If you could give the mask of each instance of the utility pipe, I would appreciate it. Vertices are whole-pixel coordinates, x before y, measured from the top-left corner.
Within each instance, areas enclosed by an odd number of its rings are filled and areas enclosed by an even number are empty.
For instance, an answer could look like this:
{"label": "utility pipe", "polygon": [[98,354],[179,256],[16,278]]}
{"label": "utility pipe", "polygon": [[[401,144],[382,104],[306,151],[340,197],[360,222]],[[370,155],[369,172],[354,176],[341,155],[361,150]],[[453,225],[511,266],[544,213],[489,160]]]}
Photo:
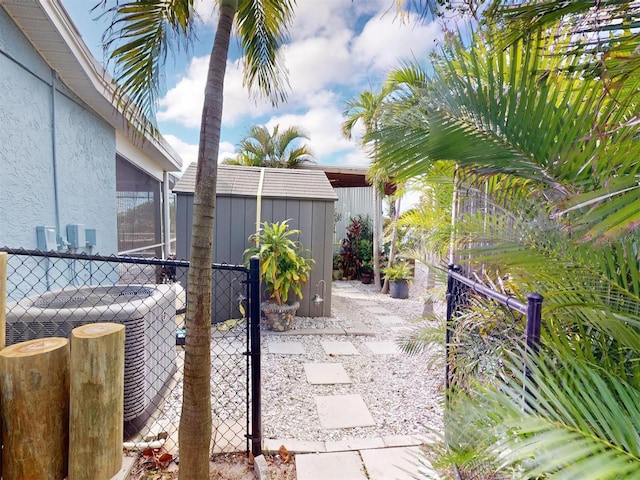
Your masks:
{"label": "utility pipe", "polygon": [[56,147],[56,88],[58,76],[56,72],[52,69],[51,96],[51,124],[52,159],[53,175],[54,203],[55,217],[56,237],[62,237],[60,221],[59,189],[58,182],[57,150]]}

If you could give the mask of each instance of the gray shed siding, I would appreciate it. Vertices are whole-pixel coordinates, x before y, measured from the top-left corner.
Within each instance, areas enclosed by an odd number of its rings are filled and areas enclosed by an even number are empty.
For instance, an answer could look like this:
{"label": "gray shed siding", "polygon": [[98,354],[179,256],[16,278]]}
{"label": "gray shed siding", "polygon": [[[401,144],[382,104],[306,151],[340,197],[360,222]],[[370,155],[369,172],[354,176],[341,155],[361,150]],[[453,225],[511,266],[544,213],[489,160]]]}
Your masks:
{"label": "gray shed siding", "polygon": [[[303,287],[303,297],[298,315],[303,316],[320,317],[323,311],[322,304],[318,306],[310,302],[316,292],[322,295],[322,286],[316,287],[320,279],[326,282],[324,309],[325,316],[331,316],[331,290],[333,223],[335,196],[327,198],[312,198],[306,190],[305,195],[309,198],[293,198],[283,197],[284,193],[265,185],[261,199],[261,222],[272,222],[290,219],[290,227],[301,231],[300,241],[316,262],[310,274],[310,279]],[[251,196],[220,193],[216,196],[214,263],[244,264],[244,250],[250,246],[247,238],[256,231],[257,196]],[[177,224],[176,237],[176,251],[178,259],[188,259],[191,237],[193,206],[193,195],[185,185],[192,181],[192,171],[185,172],[186,180],[176,186],[177,201],[176,220]],[[233,180],[242,177],[243,188],[239,188],[237,183],[233,187],[226,173],[237,174],[226,167],[220,169],[222,192],[246,191],[245,187],[250,188],[253,180],[244,177],[244,172]],[[222,321],[229,318],[229,312],[215,312],[214,321]],[[295,186],[302,192],[300,183]],[[284,173],[277,172],[278,178]],[[182,281],[186,286],[186,278]],[[269,177],[265,177],[266,184]]]}

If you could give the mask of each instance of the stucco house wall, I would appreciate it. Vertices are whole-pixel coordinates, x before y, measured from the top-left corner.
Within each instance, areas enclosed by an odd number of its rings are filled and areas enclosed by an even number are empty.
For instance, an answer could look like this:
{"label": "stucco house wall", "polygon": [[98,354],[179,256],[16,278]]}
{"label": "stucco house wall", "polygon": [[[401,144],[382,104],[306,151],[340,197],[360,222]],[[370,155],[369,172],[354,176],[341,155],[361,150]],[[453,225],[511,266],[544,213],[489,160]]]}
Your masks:
{"label": "stucco house wall", "polygon": [[[0,153],[0,163],[3,173],[0,177],[0,244],[15,247],[36,248],[36,226],[57,226],[62,229],[68,224],[80,224],[99,230],[95,251],[113,253],[117,251],[114,157],[116,148],[114,129],[93,112],[62,83],[4,10],[0,8]],[[56,181],[58,211],[56,216]]]}
{"label": "stucco house wall", "polygon": [[[150,136],[132,138],[123,112],[113,104],[113,85],[108,75],[91,55],[59,0],[3,0],[0,4],[0,166],[0,246],[33,249],[38,248],[36,226],[55,227],[58,242],[54,250],[107,254],[118,253],[118,215],[123,204],[116,201],[122,188],[118,182],[116,157],[134,166],[140,174],[156,181],[153,201],[162,206],[169,205],[169,172],[180,172],[182,161],[163,139]],[[96,231],[96,245],[72,249],[67,245],[67,226],[74,223]],[[169,228],[164,228],[163,237],[154,240],[164,255],[168,254]],[[167,209],[156,221],[168,226],[169,214]]]}

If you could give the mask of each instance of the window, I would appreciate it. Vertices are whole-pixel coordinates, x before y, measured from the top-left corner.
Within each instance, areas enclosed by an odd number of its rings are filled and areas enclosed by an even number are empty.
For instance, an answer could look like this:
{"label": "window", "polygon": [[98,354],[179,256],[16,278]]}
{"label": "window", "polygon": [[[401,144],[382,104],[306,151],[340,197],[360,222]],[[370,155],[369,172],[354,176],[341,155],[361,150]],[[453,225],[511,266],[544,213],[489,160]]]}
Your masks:
{"label": "window", "polygon": [[161,192],[161,182],[134,166],[117,154],[116,159],[117,220],[118,238],[118,253],[162,257],[161,245],[162,241]]}

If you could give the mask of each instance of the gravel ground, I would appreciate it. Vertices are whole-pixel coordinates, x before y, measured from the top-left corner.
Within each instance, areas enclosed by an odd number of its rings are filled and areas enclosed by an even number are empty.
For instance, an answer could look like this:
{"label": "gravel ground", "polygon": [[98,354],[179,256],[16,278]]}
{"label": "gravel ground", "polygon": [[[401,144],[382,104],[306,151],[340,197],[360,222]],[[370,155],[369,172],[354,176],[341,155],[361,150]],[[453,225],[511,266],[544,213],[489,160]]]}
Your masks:
{"label": "gravel ground", "polygon": [[[316,441],[329,441],[371,438],[392,435],[428,434],[433,431],[441,432],[443,428],[442,407],[444,372],[441,361],[444,349],[438,349],[423,355],[409,355],[401,353],[381,355],[372,354],[364,342],[390,341],[422,315],[423,304],[420,298],[424,291],[424,277],[419,266],[416,271],[416,282],[410,286],[410,299],[393,299],[376,291],[375,286],[353,281],[332,283],[332,316],[327,318],[297,318],[293,329],[350,327],[354,322],[363,322],[376,336],[336,335],[282,335],[266,333],[262,339],[263,430],[265,438]],[[375,426],[340,429],[321,429],[313,396],[338,395],[360,394],[376,422]],[[315,362],[342,362],[352,384],[312,385],[307,382],[303,364]],[[349,356],[328,356],[321,347],[320,341],[351,341],[360,354]],[[304,345],[305,355],[270,354],[268,350],[270,342],[299,342]],[[388,309],[391,314],[371,313],[374,307]],[[436,311],[443,312],[443,305],[436,305]],[[389,322],[388,315],[394,316]]]}

